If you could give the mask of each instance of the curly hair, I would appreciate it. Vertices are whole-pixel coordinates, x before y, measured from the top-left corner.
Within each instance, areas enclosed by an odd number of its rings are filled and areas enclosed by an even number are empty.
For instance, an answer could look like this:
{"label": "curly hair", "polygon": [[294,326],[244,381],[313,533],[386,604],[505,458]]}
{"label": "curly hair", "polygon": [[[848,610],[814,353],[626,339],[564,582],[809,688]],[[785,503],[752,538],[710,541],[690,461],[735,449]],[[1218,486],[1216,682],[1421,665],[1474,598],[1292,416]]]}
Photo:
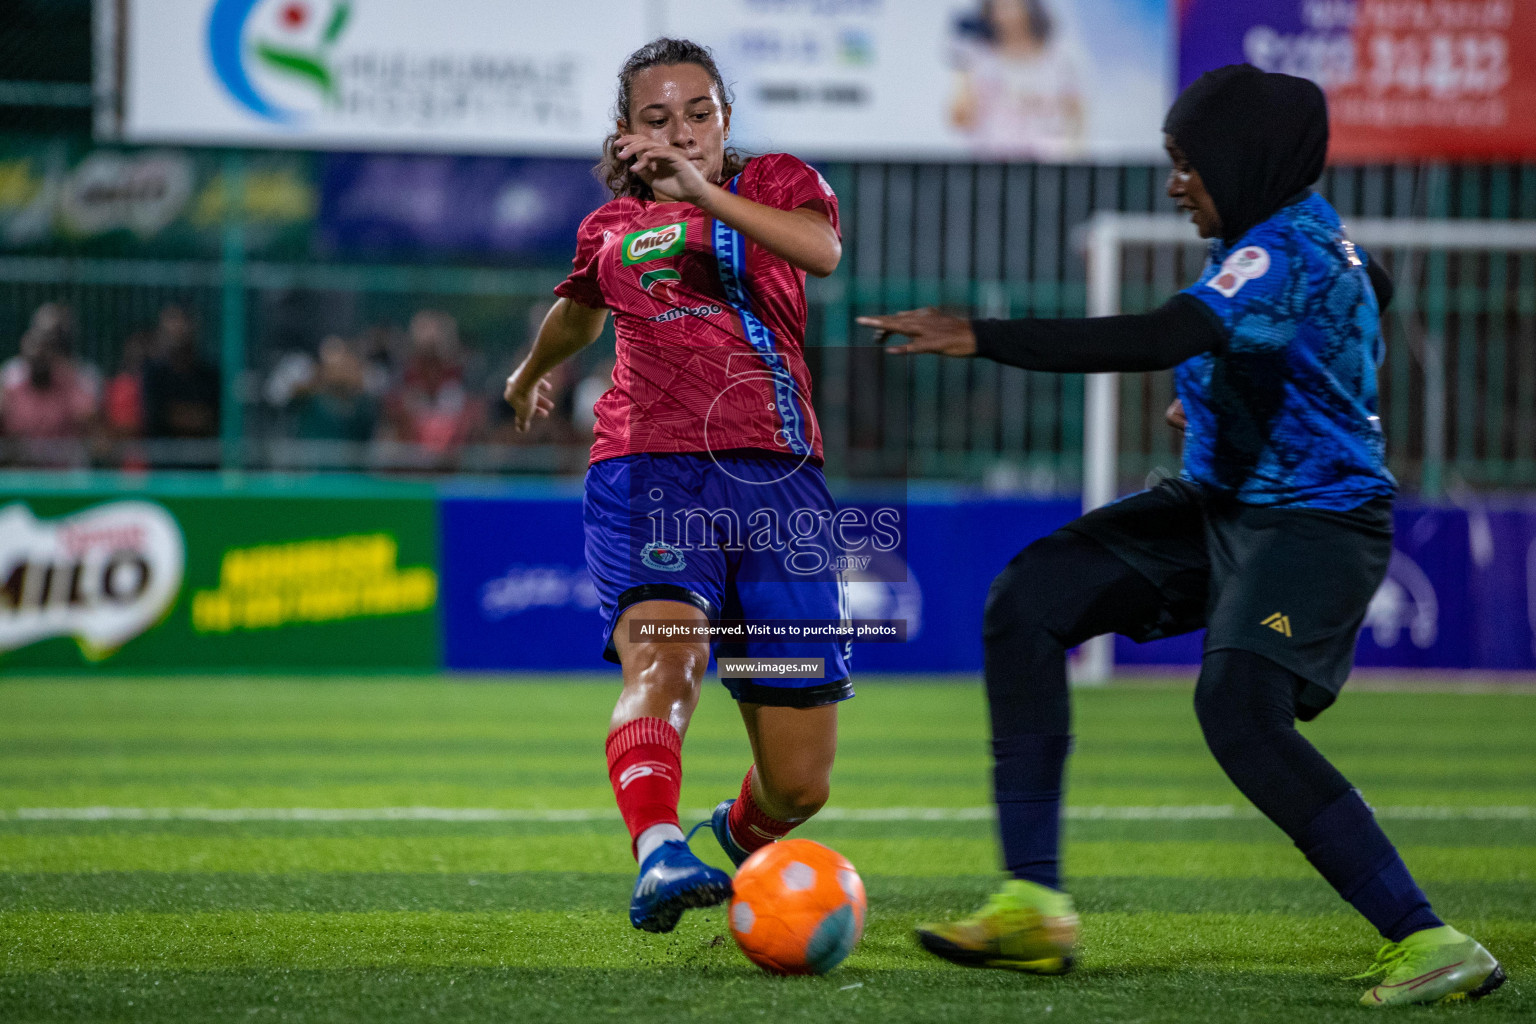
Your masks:
{"label": "curly hair", "polygon": [[[701,68],[709,75],[722,103],[730,105],[731,96],[709,49],[688,40],[657,38],[631,54],[620,69],[618,90],[614,111],[615,121],[629,122],[632,83],[637,74],[652,67],[692,64]],[[628,196],[648,200],[655,198],[650,186],[630,169],[629,162],[618,159],[614,143],[622,134],[616,129],[604,140],[601,159],[594,169],[596,176],[618,197]],[[733,148],[727,147],[724,152],[723,180],[727,180],[745,167],[746,159]]]}

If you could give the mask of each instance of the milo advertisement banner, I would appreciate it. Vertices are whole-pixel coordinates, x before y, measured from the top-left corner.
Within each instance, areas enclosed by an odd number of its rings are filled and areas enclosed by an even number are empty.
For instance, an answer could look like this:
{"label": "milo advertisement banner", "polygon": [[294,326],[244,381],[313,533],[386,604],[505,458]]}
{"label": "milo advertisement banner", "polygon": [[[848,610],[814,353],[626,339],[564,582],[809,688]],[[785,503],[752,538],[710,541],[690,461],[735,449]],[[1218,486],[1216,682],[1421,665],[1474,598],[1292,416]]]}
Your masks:
{"label": "milo advertisement banner", "polygon": [[259,153],[246,156],[238,211],[231,211],[221,153],[171,148],[144,149],[93,145],[80,139],[0,137],[0,250],[9,253],[181,258],[213,256],[221,253],[230,212],[239,212],[246,251],[252,255],[273,258],[307,255],[319,200],[319,159],[303,153]]}
{"label": "milo advertisement banner", "polygon": [[0,565],[5,567],[0,591],[0,650],[11,651],[55,636],[73,638],[86,660],[102,661],[163,620],[180,591],[184,573],[185,541],[175,520],[163,507],[143,501],[116,501],[54,520],[39,520],[25,504],[15,503],[0,510]]}
{"label": "milo advertisement banner", "polygon": [[36,496],[0,500],[0,666],[10,670],[98,666],[115,669],[436,668],[440,663],[436,510],[432,499]]}

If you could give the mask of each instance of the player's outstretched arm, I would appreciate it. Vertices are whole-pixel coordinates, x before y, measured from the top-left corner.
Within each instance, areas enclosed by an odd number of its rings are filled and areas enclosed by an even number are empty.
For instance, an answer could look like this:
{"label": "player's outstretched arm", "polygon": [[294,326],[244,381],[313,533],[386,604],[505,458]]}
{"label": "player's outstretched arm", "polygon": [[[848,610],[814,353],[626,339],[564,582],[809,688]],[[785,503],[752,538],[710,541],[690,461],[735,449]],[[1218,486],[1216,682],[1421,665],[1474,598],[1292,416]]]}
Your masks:
{"label": "player's outstretched arm", "polygon": [[932,353],[956,357],[978,356],[1030,370],[1067,373],[1144,372],[1170,368],[1201,352],[1219,351],[1227,341],[1224,330],[1196,299],[1178,295],[1163,306],[1146,314],[1080,319],[964,320],[929,309],[872,317],[859,317],[859,324],[875,328],[879,341],[890,335],[902,335],[911,340],[887,350],[897,354]]}
{"label": "player's outstretched arm", "polygon": [[903,336],[910,340],[903,344],[886,346],[887,354],[936,354],[960,358],[978,355],[977,340],[972,321],[942,313],[932,307],[878,316],[862,316],[857,319],[858,324],[876,329],[875,341],[882,344],[893,335]]}
{"label": "player's outstretched arm", "polygon": [[562,296],[553,305],[542,323],[530,353],[507,379],[503,398],[513,407],[515,428],[526,432],[534,418],[548,416],[553,409],[550,384],[545,376],[563,361],[593,342],[601,333],[609,311],[599,308],[589,308]]}
{"label": "player's outstretched arm", "polygon": [[798,268],[816,277],[826,277],[835,271],[842,254],[841,241],[827,216],[811,207],[783,210],[757,203],[707,181],[685,151],[656,140],[637,135],[625,135],[616,140],[619,159],[632,160],[632,168],[660,197],[692,203]]}

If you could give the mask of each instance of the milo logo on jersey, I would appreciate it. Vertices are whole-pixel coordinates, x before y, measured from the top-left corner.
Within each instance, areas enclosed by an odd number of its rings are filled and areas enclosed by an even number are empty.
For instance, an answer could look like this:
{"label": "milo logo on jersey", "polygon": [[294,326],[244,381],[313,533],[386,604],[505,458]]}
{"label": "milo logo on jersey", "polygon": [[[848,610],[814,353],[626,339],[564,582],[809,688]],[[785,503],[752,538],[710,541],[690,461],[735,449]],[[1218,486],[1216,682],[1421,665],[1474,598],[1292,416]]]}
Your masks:
{"label": "milo logo on jersey", "polygon": [[686,222],[679,222],[655,228],[630,233],[623,236],[621,248],[623,266],[627,266],[642,262],[674,256],[683,252],[686,242]]}

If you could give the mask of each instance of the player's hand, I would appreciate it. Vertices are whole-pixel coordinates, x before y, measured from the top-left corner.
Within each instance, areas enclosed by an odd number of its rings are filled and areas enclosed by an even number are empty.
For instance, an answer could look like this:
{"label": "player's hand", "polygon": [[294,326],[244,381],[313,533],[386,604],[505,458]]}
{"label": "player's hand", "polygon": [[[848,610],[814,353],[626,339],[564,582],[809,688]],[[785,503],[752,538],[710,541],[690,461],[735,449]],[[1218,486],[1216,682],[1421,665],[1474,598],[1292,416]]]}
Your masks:
{"label": "player's hand", "polygon": [[977,350],[976,338],[968,320],[948,315],[930,307],[924,309],[880,316],[859,317],[856,323],[876,329],[875,341],[882,344],[889,335],[903,335],[910,339],[906,344],[888,346],[886,352],[894,354],[910,354],[933,353],[954,357],[970,357],[975,355]]}
{"label": "player's hand", "polygon": [[632,161],[631,169],[654,189],[683,201],[698,203],[706,195],[709,185],[698,166],[685,151],[669,144],[639,135],[624,135],[615,140],[614,146],[621,161]]}
{"label": "player's hand", "polygon": [[526,364],[520,366],[509,376],[504,391],[504,398],[514,411],[514,427],[519,432],[526,432],[535,418],[548,417],[553,410],[552,385],[546,378],[532,376],[526,372]]}
{"label": "player's hand", "polygon": [[1181,400],[1175,399],[1165,411],[1165,420],[1172,427],[1182,432],[1186,430],[1187,424],[1187,418]]}

